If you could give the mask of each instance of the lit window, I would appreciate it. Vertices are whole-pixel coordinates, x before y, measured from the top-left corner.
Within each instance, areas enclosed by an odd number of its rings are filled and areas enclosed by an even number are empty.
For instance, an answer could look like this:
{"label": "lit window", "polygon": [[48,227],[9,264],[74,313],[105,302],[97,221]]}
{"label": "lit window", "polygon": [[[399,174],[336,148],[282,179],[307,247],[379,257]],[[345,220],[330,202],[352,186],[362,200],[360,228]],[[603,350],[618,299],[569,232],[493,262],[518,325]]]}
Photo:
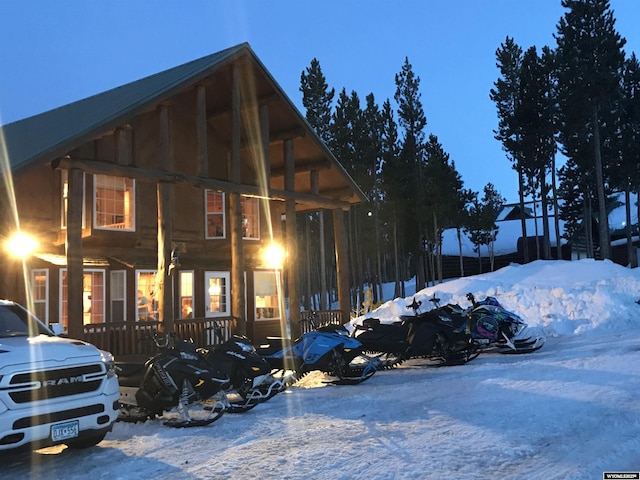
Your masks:
{"label": "lit window", "polygon": [[255,300],[255,316],[256,320],[276,320],[280,318],[280,305],[278,293],[278,283],[279,275],[277,272],[265,271],[255,271],[254,276]]}
{"label": "lit window", "polygon": [[248,239],[260,239],[259,220],[259,203],[257,198],[253,197],[241,197],[242,219],[242,224],[243,238]]}
{"label": "lit window", "polygon": [[[83,324],[99,323],[103,323],[105,319],[105,282],[104,284],[105,272],[102,270],[89,270],[85,269],[83,275]],[[62,323],[64,328],[68,328],[68,294],[67,271],[65,268],[60,271],[61,279],[61,289],[60,293],[61,317]]]}
{"label": "lit window", "polygon": [[180,296],[181,318],[193,318],[193,287],[194,275],[193,271],[180,271]]}
{"label": "lit window", "polygon": [[136,285],[137,295],[137,319],[141,321],[156,320],[158,319],[158,303],[155,297],[157,291],[156,282],[157,272],[154,270],[146,270],[142,271],[137,271]]}
{"label": "lit window", "polygon": [[225,238],[225,198],[223,193],[211,190],[205,190],[206,218],[206,238]]}
{"label": "lit window", "polygon": [[220,316],[226,316],[230,314],[230,272],[205,272],[205,282],[206,308],[205,314],[207,317]]}
{"label": "lit window", "polygon": [[134,187],[135,183],[133,179],[103,175],[94,175],[94,224],[95,228],[134,231]]}
{"label": "lit window", "polygon": [[33,305],[35,315],[44,322],[48,324],[48,269],[35,269],[31,271],[32,289],[33,297],[34,307]]}

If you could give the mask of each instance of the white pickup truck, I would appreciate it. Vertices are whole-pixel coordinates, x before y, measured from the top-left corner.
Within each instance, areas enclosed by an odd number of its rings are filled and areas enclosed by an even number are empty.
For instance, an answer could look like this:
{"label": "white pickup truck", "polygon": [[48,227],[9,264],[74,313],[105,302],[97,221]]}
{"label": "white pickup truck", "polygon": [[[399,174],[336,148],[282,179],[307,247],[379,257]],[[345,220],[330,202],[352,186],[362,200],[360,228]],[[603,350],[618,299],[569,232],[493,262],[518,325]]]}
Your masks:
{"label": "white pickup truck", "polygon": [[82,341],[59,337],[38,319],[19,304],[0,299],[0,451],[19,447],[36,448],[64,443],[70,448],[85,448],[99,443],[111,429],[117,418],[119,407],[119,391],[112,355]]}

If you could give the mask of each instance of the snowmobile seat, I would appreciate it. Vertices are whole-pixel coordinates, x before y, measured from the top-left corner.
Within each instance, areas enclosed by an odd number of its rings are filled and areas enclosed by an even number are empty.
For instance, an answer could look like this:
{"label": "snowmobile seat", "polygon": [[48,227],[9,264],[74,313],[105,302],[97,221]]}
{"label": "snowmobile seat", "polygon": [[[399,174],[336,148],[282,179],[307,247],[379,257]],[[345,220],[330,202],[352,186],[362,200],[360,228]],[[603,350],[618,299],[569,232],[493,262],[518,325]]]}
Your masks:
{"label": "snowmobile seat", "polygon": [[380,320],[377,318],[365,318],[362,323],[364,325],[362,326],[371,327],[375,327],[380,325]]}

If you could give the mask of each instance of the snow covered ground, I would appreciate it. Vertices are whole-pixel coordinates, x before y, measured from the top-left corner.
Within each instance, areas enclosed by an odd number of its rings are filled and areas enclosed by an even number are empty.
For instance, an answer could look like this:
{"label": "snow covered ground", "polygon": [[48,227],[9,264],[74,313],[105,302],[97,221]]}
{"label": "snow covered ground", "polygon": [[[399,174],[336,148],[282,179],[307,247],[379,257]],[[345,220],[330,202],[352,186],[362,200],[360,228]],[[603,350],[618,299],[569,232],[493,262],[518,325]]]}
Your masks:
{"label": "snow covered ground", "polygon": [[[640,269],[630,270],[608,262],[584,260],[576,262],[538,261],[525,266],[513,265],[496,272],[448,282],[417,293],[425,307],[434,292],[444,303],[452,301],[466,306],[465,294],[472,291],[478,299],[490,294],[548,336],[544,348],[529,355],[484,354],[464,366],[433,368],[415,359],[392,370],[378,372],[366,382],[355,386],[326,385],[322,374],[311,374],[285,392],[244,414],[228,415],[208,427],[179,430],[162,426],[160,420],[139,424],[118,424],[99,446],[85,451],[72,451],[58,447],[0,457],[2,478],[63,479],[318,479],[601,479],[604,472],[640,472],[640,304]],[[392,300],[370,314],[391,322],[412,298]]]}

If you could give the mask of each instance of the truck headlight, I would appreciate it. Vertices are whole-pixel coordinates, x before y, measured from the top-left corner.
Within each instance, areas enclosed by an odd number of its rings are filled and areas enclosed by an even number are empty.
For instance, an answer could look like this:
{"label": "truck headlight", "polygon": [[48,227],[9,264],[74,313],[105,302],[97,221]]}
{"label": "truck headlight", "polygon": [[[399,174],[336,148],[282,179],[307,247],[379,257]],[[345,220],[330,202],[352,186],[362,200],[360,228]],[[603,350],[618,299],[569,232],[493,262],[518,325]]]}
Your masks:
{"label": "truck headlight", "polygon": [[100,349],[101,361],[104,363],[106,372],[108,378],[114,377],[116,374],[115,363],[113,355],[109,352],[101,350]]}

